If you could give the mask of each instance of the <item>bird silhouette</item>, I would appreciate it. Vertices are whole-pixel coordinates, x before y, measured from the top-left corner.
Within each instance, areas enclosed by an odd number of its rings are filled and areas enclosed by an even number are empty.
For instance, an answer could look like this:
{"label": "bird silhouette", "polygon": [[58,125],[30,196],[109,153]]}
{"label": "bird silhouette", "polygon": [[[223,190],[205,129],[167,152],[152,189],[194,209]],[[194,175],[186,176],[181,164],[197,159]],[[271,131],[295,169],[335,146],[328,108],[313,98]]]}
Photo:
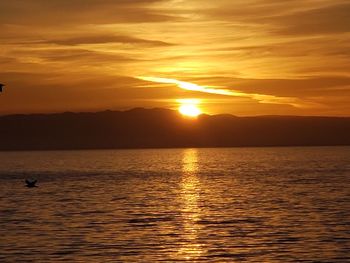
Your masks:
{"label": "bird silhouette", "polygon": [[37,187],[36,185],[37,181],[38,180],[30,180],[26,179],[25,181],[26,185],[26,187],[30,188]]}

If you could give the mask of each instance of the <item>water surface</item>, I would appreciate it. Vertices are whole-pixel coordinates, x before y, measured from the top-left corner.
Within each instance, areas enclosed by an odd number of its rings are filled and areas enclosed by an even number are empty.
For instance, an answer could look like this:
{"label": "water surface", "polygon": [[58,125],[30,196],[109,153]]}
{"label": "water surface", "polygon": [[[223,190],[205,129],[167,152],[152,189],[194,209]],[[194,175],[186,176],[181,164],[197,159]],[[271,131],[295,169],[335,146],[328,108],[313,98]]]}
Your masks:
{"label": "water surface", "polygon": [[[238,148],[86,151],[28,152],[0,152],[0,262],[174,262],[178,261],[207,262],[350,262],[350,147],[321,147],[297,148]],[[24,186],[24,178],[34,177],[39,180],[39,188],[29,189]]]}

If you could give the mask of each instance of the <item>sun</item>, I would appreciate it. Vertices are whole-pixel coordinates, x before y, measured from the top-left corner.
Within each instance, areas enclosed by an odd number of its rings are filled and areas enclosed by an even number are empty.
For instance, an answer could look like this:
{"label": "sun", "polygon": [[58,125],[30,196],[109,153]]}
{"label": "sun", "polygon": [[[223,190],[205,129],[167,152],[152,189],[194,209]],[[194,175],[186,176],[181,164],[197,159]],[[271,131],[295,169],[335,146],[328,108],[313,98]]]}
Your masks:
{"label": "sun", "polygon": [[182,115],[190,117],[196,117],[202,113],[202,111],[194,104],[184,104],[179,107],[179,111]]}

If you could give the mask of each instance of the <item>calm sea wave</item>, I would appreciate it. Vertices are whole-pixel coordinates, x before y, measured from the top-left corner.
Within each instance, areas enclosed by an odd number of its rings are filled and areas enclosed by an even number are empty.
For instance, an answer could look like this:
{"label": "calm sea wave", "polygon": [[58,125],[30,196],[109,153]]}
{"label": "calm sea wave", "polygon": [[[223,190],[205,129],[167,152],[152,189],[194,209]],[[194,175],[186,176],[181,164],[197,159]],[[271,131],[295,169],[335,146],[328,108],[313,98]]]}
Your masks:
{"label": "calm sea wave", "polygon": [[[30,152],[0,152],[0,262],[174,262],[178,261],[205,262],[350,262],[350,147],[321,147],[309,148],[297,147],[293,148],[242,148],[85,151]],[[30,189],[24,186],[24,178],[37,177],[39,187]]]}

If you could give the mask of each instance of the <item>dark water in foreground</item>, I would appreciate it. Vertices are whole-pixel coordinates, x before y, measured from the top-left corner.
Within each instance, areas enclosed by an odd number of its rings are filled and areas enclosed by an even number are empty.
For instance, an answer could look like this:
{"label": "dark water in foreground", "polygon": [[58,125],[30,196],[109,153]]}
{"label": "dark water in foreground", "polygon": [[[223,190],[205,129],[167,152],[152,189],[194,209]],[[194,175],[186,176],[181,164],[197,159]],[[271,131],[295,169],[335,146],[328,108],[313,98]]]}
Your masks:
{"label": "dark water in foreground", "polygon": [[[16,152],[0,153],[0,262],[165,262],[182,261],[231,262],[350,262],[350,147],[320,147],[316,148],[253,148],[205,149],[137,150],[50,152]],[[39,180],[39,187],[34,189],[24,187],[23,179],[32,175]]]}

